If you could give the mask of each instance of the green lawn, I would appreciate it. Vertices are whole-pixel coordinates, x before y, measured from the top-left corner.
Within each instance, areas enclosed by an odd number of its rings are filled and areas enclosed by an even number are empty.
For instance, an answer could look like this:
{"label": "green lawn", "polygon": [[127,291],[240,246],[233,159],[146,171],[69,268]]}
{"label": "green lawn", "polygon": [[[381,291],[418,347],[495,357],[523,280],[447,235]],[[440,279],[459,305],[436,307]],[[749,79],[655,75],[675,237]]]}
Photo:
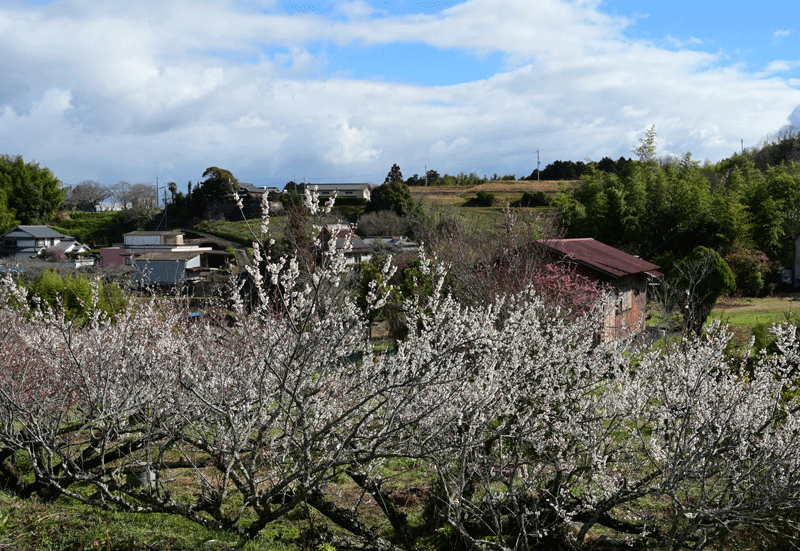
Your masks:
{"label": "green lawn", "polygon": [[[60,549],[101,551],[110,550],[143,551],[157,549],[168,549],[174,551],[193,551],[199,549],[211,551],[247,550],[252,551],[293,551],[299,548],[265,536],[249,541],[243,540],[230,533],[210,531],[175,515],[157,514],[138,514],[111,512],[88,508],[78,504],[62,502],[43,504],[33,500],[20,500],[0,491],[0,549],[39,551]],[[296,534],[289,534],[290,539],[296,538]],[[280,534],[272,533],[277,538]]]}
{"label": "green lawn", "polygon": [[718,300],[715,308],[709,317],[709,321],[717,319],[730,326],[745,329],[751,329],[759,324],[779,323],[797,319],[798,312],[800,312],[800,302],[795,301],[796,295],[781,296],[757,298],[744,297],[740,298],[733,298],[723,297]]}
{"label": "green lawn", "polygon": [[[195,229],[213,234],[228,240],[237,242],[246,246],[251,246],[253,242],[253,232],[258,236],[260,229],[261,219],[253,219],[246,221],[242,220],[230,221],[223,219],[198,224]],[[270,236],[274,239],[279,240],[283,233],[283,227],[285,223],[285,217],[275,216],[277,217],[271,217],[269,222]]]}

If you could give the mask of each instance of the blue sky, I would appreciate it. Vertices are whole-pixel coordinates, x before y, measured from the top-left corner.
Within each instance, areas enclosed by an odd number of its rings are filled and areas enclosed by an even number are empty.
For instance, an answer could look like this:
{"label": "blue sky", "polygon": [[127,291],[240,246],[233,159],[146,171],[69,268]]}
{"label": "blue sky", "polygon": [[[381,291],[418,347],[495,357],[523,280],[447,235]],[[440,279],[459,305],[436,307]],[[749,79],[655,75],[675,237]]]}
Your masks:
{"label": "blue sky", "polygon": [[198,181],[207,166],[219,166],[256,185],[282,185],[291,179],[313,182],[382,182],[392,164],[398,163],[406,177],[426,170],[527,175],[535,168],[538,149],[543,166],[552,161],[627,157],[648,126],[657,125],[659,155],[679,155],[690,150],[695,159],[717,161],[791,123],[800,124],[800,7],[769,0],[740,7],[719,3],[676,1],[652,6],[630,1],[494,0],[441,1],[331,0],[141,0],[133,4],[109,0],[11,0],[0,7],[0,153],[19,154],[50,168],[68,186],[90,178],[101,182]]}

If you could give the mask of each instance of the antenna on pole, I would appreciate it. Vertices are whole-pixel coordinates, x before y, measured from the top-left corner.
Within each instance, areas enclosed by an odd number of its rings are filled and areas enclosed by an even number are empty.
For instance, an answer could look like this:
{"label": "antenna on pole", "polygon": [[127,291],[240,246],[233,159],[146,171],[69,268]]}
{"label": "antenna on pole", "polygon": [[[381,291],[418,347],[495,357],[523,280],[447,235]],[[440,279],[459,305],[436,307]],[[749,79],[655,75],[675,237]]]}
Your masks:
{"label": "antenna on pole", "polygon": [[742,156],[743,154],[743,139],[741,139],[741,146]]}

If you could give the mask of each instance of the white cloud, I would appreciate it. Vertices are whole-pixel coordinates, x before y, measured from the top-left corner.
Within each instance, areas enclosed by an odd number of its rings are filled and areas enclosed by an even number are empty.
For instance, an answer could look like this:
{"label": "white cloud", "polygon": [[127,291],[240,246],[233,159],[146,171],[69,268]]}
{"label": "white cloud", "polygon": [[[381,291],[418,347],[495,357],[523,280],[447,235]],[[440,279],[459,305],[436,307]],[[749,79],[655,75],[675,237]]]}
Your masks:
{"label": "white cloud", "polygon": [[621,110],[621,114],[627,118],[631,118],[640,119],[649,113],[649,109],[636,109],[630,105],[625,105]]}
{"label": "white cloud", "polygon": [[[178,182],[198,179],[207,165],[223,166],[255,184],[265,177],[380,181],[395,161],[407,173],[421,173],[425,165],[441,171],[532,172],[536,149],[543,151],[543,160],[629,156],[643,129],[656,123],[662,146],[677,154],[691,150],[697,158],[717,159],[737,151],[740,138],[751,144],[782,125],[799,102],[796,81],[777,77],[798,64],[793,61],[774,61],[759,75],[750,75],[718,55],[692,50],[692,39],[677,52],[625,38],[622,33],[633,19],[599,13],[599,1],[468,0],[435,13],[394,16],[374,12],[366,1],[340,2],[334,15],[317,11],[284,13],[271,1],[241,3],[230,0],[148,0],[126,4],[110,0],[63,0],[43,8],[0,8],[0,138],[4,152],[35,158],[70,184],[91,177],[140,181],[157,175]],[[504,58],[502,73],[441,87],[369,81],[325,73],[338,48],[415,43],[483,55],[499,52]]]}
{"label": "white cloud", "polygon": [[788,118],[788,123],[800,129],[800,105],[797,105],[791,113]]}
{"label": "white cloud", "polygon": [[703,44],[702,40],[694,37],[684,40],[679,39],[670,35],[666,36],[666,41],[675,47],[680,48],[684,48],[688,46],[694,46]]}
{"label": "white cloud", "polygon": [[463,136],[459,136],[449,144],[442,140],[439,140],[430,147],[430,153],[435,156],[451,155],[455,153],[463,152],[471,142],[469,139]]}
{"label": "white cloud", "polygon": [[797,67],[800,67],[800,61],[775,60],[767,64],[763,72],[756,73],[756,76],[763,78],[778,73],[787,72]]}
{"label": "white cloud", "polygon": [[370,4],[363,0],[344,1],[336,5],[335,12],[343,15],[349,19],[363,19],[368,17],[377,11]]}
{"label": "white cloud", "polygon": [[778,30],[773,33],[773,37],[776,42],[782,40],[786,38],[792,34],[792,31],[788,29],[780,29],[782,30]]}
{"label": "white cloud", "polygon": [[330,138],[330,142],[324,154],[324,158],[333,165],[342,166],[364,163],[376,160],[381,152],[369,145],[375,143],[375,132],[369,129],[352,127],[347,120],[341,120],[328,129],[327,133]]}

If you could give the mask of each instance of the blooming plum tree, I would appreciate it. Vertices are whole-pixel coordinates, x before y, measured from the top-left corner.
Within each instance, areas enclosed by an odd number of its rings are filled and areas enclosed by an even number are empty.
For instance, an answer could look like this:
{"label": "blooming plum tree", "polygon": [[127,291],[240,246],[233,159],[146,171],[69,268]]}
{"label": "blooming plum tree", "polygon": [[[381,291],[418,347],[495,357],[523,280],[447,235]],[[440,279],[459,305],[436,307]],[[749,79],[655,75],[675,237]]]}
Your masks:
{"label": "blooming plum tree", "polygon": [[[418,268],[432,282],[426,293],[408,296],[403,303],[407,318],[418,320],[392,353],[378,353],[366,336],[370,312],[383,306],[387,277],[380,277],[358,305],[355,292],[344,284],[347,266],[341,252],[320,246],[324,259],[306,274],[291,256],[269,261],[258,242],[256,257],[264,266],[251,270],[260,300],[245,302],[232,284],[226,316],[213,313],[190,323],[181,299],[132,301],[113,320],[96,307],[80,326],[55,311],[37,309],[10,281],[3,284],[0,302],[0,484],[21,496],[67,497],[105,509],[178,514],[195,522],[251,537],[301,507],[311,507],[340,529],[324,536],[337,546],[387,550],[417,549],[422,539],[438,533],[443,548],[457,544],[474,550],[551,549],[704,549],[742,525],[768,530],[800,506],[800,398],[788,391],[791,371],[800,359],[800,340],[793,326],[778,330],[779,356],[760,356],[746,372],[725,355],[728,333],[716,326],[701,337],[687,336],[683,346],[650,351],[591,342],[602,321],[601,306],[556,318],[534,286],[475,305],[445,291],[446,266],[423,255]],[[426,523],[416,522],[398,500],[406,469],[427,494]]]}

